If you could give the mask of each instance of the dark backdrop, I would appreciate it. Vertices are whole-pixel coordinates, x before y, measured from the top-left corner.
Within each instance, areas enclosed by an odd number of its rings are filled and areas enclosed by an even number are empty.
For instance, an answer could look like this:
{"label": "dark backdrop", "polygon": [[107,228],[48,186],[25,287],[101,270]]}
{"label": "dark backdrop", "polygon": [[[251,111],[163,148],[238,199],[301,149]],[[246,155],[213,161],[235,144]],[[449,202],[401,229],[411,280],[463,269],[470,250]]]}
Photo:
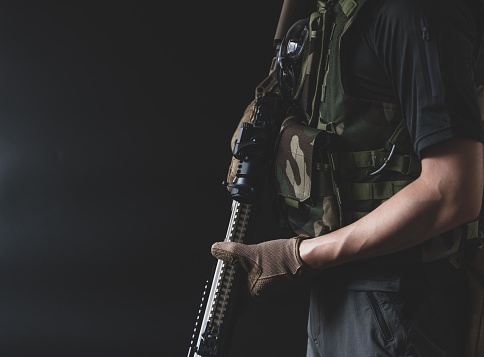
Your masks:
{"label": "dark backdrop", "polygon": [[[272,45],[282,0],[228,2],[92,1],[75,2],[19,0],[0,4],[0,355],[5,356],[148,356],[171,357],[186,356],[204,285],[215,259],[210,255],[211,243],[224,239],[230,213],[230,197],[221,183],[225,178],[231,155],[228,143],[246,105],[252,100],[255,87],[267,74],[273,53]],[[239,318],[232,356],[304,357],[306,312],[306,292],[293,290],[282,296],[247,309]],[[259,239],[273,238],[271,216],[264,217],[268,228],[261,228]]]}

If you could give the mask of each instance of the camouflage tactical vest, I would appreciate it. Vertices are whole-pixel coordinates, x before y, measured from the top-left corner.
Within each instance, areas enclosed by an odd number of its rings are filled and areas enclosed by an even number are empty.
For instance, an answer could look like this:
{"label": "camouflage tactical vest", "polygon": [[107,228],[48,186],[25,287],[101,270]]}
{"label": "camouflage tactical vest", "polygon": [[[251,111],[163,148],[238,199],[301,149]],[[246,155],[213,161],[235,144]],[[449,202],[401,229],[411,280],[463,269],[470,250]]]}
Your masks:
{"label": "camouflage tactical vest", "polygon": [[[278,143],[275,164],[275,177],[277,189],[278,205],[281,213],[296,233],[312,237],[322,235],[358,220],[418,177],[421,169],[420,163],[413,149],[404,118],[397,104],[362,100],[351,97],[345,91],[340,69],[346,48],[345,36],[351,29],[351,25],[366,0],[340,0],[336,1],[318,1],[317,10],[304,22],[305,29],[290,35],[297,41],[304,37],[304,43],[300,47],[301,57],[298,82],[293,85],[290,94],[299,104],[290,113],[282,125]],[[431,261],[452,255],[463,243],[478,236],[477,222],[472,222],[429,240],[420,246],[398,254],[402,261]]]}

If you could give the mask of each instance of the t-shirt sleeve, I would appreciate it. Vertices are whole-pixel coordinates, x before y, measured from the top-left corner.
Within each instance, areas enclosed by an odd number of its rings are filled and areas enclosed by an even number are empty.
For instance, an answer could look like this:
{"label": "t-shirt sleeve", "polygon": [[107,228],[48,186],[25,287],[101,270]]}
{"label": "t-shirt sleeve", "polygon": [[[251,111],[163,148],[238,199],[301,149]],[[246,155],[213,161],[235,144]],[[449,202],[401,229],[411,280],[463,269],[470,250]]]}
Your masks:
{"label": "t-shirt sleeve", "polygon": [[476,50],[477,31],[472,13],[462,2],[446,0],[388,0],[380,1],[382,5],[374,19],[372,35],[376,52],[391,81],[404,116],[414,145],[414,150],[419,156],[428,147],[452,138],[467,138],[484,142],[484,127],[479,110],[474,79],[474,61]]}

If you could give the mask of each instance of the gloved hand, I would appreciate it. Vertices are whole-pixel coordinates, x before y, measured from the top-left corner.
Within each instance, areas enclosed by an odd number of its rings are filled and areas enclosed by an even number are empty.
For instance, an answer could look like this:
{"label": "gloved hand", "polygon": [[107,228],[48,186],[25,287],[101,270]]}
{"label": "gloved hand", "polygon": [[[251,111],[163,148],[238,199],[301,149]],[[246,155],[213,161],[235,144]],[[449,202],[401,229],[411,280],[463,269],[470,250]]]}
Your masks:
{"label": "gloved hand", "polygon": [[304,237],[296,237],[287,239],[278,239],[250,245],[233,242],[218,242],[213,244],[211,250],[213,256],[229,264],[238,263],[247,273],[247,278],[249,293],[254,298],[269,293],[278,292],[284,289],[297,280],[312,275],[317,272],[306,266],[302,261],[299,255],[299,246]]}

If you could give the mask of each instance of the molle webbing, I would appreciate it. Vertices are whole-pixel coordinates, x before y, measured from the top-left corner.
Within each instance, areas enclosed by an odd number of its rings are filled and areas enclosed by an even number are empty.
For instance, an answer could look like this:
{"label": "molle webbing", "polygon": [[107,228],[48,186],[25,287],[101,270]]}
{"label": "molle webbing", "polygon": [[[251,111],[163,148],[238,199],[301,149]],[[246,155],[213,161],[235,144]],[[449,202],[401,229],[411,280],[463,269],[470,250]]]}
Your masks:
{"label": "molle webbing", "polygon": [[[334,35],[335,25],[333,8],[336,2],[335,0],[320,1],[317,2],[317,11],[312,13],[309,18],[308,26],[309,32],[308,45],[306,46],[306,52],[305,59],[302,64],[298,87],[295,99],[299,100],[308,115],[310,126],[317,126],[319,102],[325,94],[326,86],[326,73],[328,69],[330,55],[329,44]],[[344,15],[349,19],[362,3],[366,0],[339,0],[338,2]]]}
{"label": "molle webbing", "polygon": [[[342,35],[349,27],[366,0],[339,0],[338,3],[333,5],[330,10],[326,9],[326,12],[331,12],[331,24],[326,25],[327,27],[331,26],[331,36],[325,45],[326,50],[322,56],[324,59],[324,76],[320,88],[314,92],[314,101],[318,101],[321,103],[342,99],[339,95],[342,92],[341,81],[339,73],[340,69],[339,41]],[[324,111],[324,106],[314,104],[314,108],[319,107],[319,121],[318,125],[325,124],[333,122],[333,117],[331,112]],[[329,76],[329,71],[333,72]],[[338,39],[334,41],[330,40]]]}
{"label": "molle webbing", "polygon": [[409,175],[419,175],[421,168],[421,164],[414,156],[394,154],[389,159],[389,152],[383,149],[378,150],[351,152],[340,152],[336,153],[337,157],[336,161],[338,165],[346,169],[367,168],[368,170],[381,168],[384,164],[386,169],[397,172]]}
{"label": "molle webbing", "polygon": [[296,94],[296,99],[299,99],[301,104],[308,116],[310,123],[315,122],[318,114],[316,109],[319,105],[319,95],[315,94],[320,91],[322,80],[327,67],[326,57],[328,42],[332,36],[333,24],[329,19],[330,13],[326,9],[327,4],[322,2],[318,2],[318,11],[314,12],[310,15],[308,24],[309,34],[306,57],[302,64],[302,68],[300,80]]}
{"label": "molle webbing", "polygon": [[[280,143],[276,157],[276,179],[281,210],[296,233],[317,237],[352,223],[363,217],[411,183],[421,174],[421,164],[414,152],[406,124],[398,104],[367,101],[351,97],[344,91],[341,73],[341,62],[348,58],[344,56],[352,30],[351,26],[366,0],[318,1],[318,10],[311,15],[308,22],[309,46],[306,45],[295,99],[300,101],[303,111],[301,120],[292,127],[284,127],[280,134]],[[468,239],[478,238],[478,223],[476,221],[458,227],[428,241],[413,251],[420,261],[430,261],[447,257],[456,252]],[[416,262],[406,253],[402,253],[403,262]]]}
{"label": "molle webbing", "polygon": [[400,181],[379,182],[361,183],[350,183],[346,182],[339,184],[338,188],[339,190],[339,195],[342,200],[384,200],[390,198],[410,183],[412,180],[404,180]]}

